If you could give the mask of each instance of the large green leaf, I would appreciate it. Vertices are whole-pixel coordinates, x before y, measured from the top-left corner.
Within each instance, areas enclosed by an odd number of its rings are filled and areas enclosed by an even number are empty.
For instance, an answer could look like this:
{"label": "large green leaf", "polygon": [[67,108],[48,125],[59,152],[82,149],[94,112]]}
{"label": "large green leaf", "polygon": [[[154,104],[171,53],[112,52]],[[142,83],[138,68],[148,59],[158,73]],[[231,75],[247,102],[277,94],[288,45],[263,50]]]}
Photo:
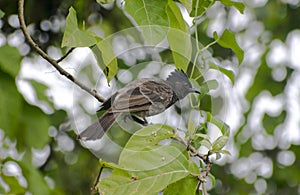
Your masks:
{"label": "large green leaf", "polygon": [[214,38],[217,42],[217,43],[223,47],[228,48],[234,51],[237,57],[240,64],[242,63],[244,56],[244,52],[237,43],[236,40],[235,34],[226,29],[220,37],[218,37],[218,35],[215,31],[214,34]]}
{"label": "large green leaf", "polygon": [[196,190],[198,182],[198,180],[196,177],[189,175],[188,176],[178,181],[171,184],[164,190],[163,195],[191,195],[196,194]]}
{"label": "large green leaf", "polygon": [[153,125],[144,128],[135,133],[130,139],[121,154],[119,161],[119,166],[123,168],[123,170],[118,169],[113,171],[113,173],[108,177],[99,182],[100,191],[104,194],[149,194],[156,193],[162,190],[167,186],[191,174],[200,174],[196,164],[188,159],[185,153],[185,148],[182,144],[159,145],[161,141],[174,136],[174,133],[171,127],[164,125]]}
{"label": "large green leaf", "polygon": [[66,26],[62,41],[62,45],[60,46],[65,47],[65,46],[69,47],[88,47],[93,45],[96,44],[96,39],[91,35],[88,32],[80,30],[78,27],[76,12],[72,6],[69,10],[69,13],[66,19]]}
{"label": "large green leaf", "polygon": [[168,17],[165,11],[168,1],[166,0],[159,0],[161,1],[155,0],[127,0],[125,4],[125,9],[128,14],[132,17],[140,28],[145,39],[148,44],[154,46],[161,42],[166,36],[168,31]]}
{"label": "large green leaf", "polygon": [[[169,163],[175,159],[183,153],[176,148],[172,146],[164,145],[158,145],[159,142],[165,139],[171,138],[171,137],[175,136],[173,129],[169,126],[157,124],[157,125],[148,126],[137,132],[131,137],[125,147],[120,156],[119,164],[129,169],[140,171],[141,170],[152,170],[165,165]],[[136,159],[139,159],[137,163]]]}
{"label": "large green leaf", "polygon": [[184,20],[180,10],[177,5],[173,1],[169,1],[166,10],[169,20],[170,29],[167,35],[168,41],[171,49],[175,64],[177,68],[186,71],[191,58],[192,52],[192,47],[189,27],[187,25]]}
{"label": "large green leaf", "polygon": [[4,72],[8,74],[12,77],[15,78],[18,74],[20,67],[22,57],[21,56],[17,48],[5,45],[5,46],[0,47],[0,69]]}

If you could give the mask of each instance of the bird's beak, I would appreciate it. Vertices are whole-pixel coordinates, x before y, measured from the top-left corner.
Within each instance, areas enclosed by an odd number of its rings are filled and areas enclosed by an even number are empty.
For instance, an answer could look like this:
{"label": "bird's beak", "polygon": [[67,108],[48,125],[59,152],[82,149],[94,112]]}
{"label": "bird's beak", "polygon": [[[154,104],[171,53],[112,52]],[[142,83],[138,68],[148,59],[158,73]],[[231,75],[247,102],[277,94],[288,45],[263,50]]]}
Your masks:
{"label": "bird's beak", "polygon": [[201,93],[198,89],[194,88],[192,88],[190,92],[193,93],[201,94]]}

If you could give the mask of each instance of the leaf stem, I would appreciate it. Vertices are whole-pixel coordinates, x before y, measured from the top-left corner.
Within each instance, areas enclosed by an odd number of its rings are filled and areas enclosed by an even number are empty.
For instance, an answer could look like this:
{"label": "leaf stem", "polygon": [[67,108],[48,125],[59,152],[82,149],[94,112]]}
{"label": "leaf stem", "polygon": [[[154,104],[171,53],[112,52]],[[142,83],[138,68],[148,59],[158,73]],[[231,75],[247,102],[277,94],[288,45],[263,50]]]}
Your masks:
{"label": "leaf stem", "polygon": [[58,63],[59,63],[65,59],[71,52],[72,54],[72,51],[76,48],[74,47],[73,47],[69,49],[66,54],[57,60],[55,61]]}

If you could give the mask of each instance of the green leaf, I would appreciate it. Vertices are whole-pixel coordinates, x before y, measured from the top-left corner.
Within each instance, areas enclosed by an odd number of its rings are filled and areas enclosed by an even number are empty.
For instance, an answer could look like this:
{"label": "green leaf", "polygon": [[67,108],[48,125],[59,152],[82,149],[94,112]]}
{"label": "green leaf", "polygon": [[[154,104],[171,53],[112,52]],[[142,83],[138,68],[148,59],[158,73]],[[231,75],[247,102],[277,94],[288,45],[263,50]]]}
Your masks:
{"label": "green leaf", "polygon": [[218,83],[217,80],[213,79],[215,80],[211,80],[204,82],[206,83],[202,83],[199,90],[200,90],[201,94],[199,96],[200,98],[204,96],[206,94],[211,90],[215,89],[218,87]]}
{"label": "green leaf", "polygon": [[50,125],[46,115],[45,114],[39,107],[34,106],[30,105],[26,102],[24,102],[23,105],[23,109],[21,119],[21,124],[18,131],[18,137],[19,137],[18,141],[23,141],[26,146],[28,146],[40,149],[44,147],[49,142],[48,129]]}
{"label": "green leaf", "polygon": [[227,155],[231,155],[230,151],[226,150],[220,150],[219,153]]}
{"label": "green leaf", "polygon": [[194,134],[196,130],[196,126],[193,121],[194,120],[189,119],[188,122],[187,136],[190,137]]}
{"label": "green leaf", "polygon": [[202,140],[200,141],[200,145],[206,147],[207,149],[211,149],[212,145],[212,143],[207,139]]}
{"label": "green leaf", "polygon": [[96,3],[103,4],[108,4],[113,2],[116,0],[95,0],[98,2]]}
{"label": "green leaf", "polygon": [[[150,194],[157,193],[165,188],[170,184],[180,180],[190,174],[199,174],[199,170],[195,168],[197,165],[188,159],[186,154],[185,147],[179,147],[178,144],[162,145],[159,143],[163,140],[175,136],[173,129],[169,126],[156,124],[158,125],[154,125],[148,126],[136,132],[129,140],[120,156],[119,162],[119,166],[124,168],[122,170],[118,169],[113,171],[110,176],[100,181],[98,186],[101,192],[105,194]],[[184,146],[181,143],[180,146]]]}
{"label": "green leaf", "polygon": [[244,56],[244,52],[239,46],[236,41],[235,34],[226,29],[220,37],[218,37],[218,35],[215,31],[213,35],[215,40],[216,40],[219,45],[223,47],[228,48],[234,51],[237,57],[240,64],[242,63]]}
{"label": "green leaf", "polygon": [[214,69],[219,71],[226,75],[231,81],[233,85],[235,80],[233,71],[225,69],[225,68],[218,66],[212,62],[209,62],[209,65],[211,69]]}
{"label": "green leaf", "polygon": [[192,10],[193,2],[193,0],[179,0],[179,1],[187,10],[189,14]]}
{"label": "green leaf", "polygon": [[25,156],[22,161],[18,161],[19,164],[22,170],[22,172],[27,181],[28,185],[28,191],[32,193],[34,195],[42,194],[45,195],[51,194],[51,191],[45,180],[43,176],[38,170],[37,168],[33,166],[31,161],[31,157],[27,152],[25,155]]}
{"label": "green leaf", "polygon": [[60,124],[61,125],[64,121],[65,122],[67,118],[67,112],[65,110],[61,110],[61,109],[59,110],[55,110],[55,112],[53,114],[47,115],[48,119],[50,122],[50,124],[58,128]]}
{"label": "green leaf", "polygon": [[125,9],[128,14],[133,18],[141,30],[144,37],[146,41],[149,45],[154,46],[161,42],[166,36],[168,31],[168,17],[165,10],[168,2],[167,0],[154,1],[152,0],[127,0],[125,4]]}
{"label": "green leaf", "polygon": [[265,113],[262,119],[262,124],[268,134],[272,135],[274,134],[274,130],[279,126],[277,125],[283,124],[286,119],[286,115],[287,117],[286,111],[282,111],[278,116],[271,116],[267,113]]}
{"label": "green leaf", "polygon": [[0,48],[0,70],[8,74],[13,78],[14,78],[18,75],[20,67],[22,57],[19,52],[17,48],[8,46],[9,45],[5,45],[1,47]]}
{"label": "green leaf", "polygon": [[114,77],[117,73],[118,69],[118,65],[116,57],[112,47],[112,43],[110,42],[111,38],[107,38],[97,43],[96,46],[92,47],[92,50],[95,57],[98,63],[98,64],[103,71],[107,79],[108,84]]}
{"label": "green leaf", "polygon": [[167,35],[168,41],[171,49],[175,64],[176,68],[186,71],[191,58],[192,52],[192,47],[190,34],[190,30],[184,20],[180,10],[174,1],[169,1],[166,10],[169,20],[170,29]]}
{"label": "green leaf", "polygon": [[[178,156],[182,155],[181,150],[172,146],[160,145],[157,144],[161,141],[176,136],[172,128],[168,126],[164,125],[156,124],[158,125],[152,125],[144,128],[135,133],[129,140],[122,152],[119,159],[119,164],[129,169],[136,170],[152,170],[170,163]],[[136,159],[139,159],[137,163]]]}
{"label": "green leaf", "polygon": [[228,140],[228,136],[221,136],[217,138],[213,143],[211,151],[212,153],[217,152],[219,152],[226,144]]}
{"label": "green leaf", "polygon": [[210,138],[208,135],[200,133],[196,133],[195,135],[194,133],[194,139],[199,138],[200,138],[204,139],[209,140]]}
{"label": "green leaf", "polygon": [[215,152],[216,156],[216,160],[219,160],[221,158],[221,154],[219,152]]}
{"label": "green leaf", "polygon": [[78,28],[77,18],[76,16],[76,12],[72,6],[69,10],[69,13],[66,19],[66,26],[62,41],[62,43],[61,47],[66,47],[64,46],[71,47],[88,47],[93,45],[96,44],[96,39],[87,32],[83,31]]}
{"label": "green leaf", "polygon": [[230,131],[230,127],[227,124],[220,120],[215,118],[215,117],[212,116],[210,112],[206,112],[207,118],[207,122],[209,122],[217,126],[221,131],[224,136],[229,136]]}
{"label": "green leaf", "polygon": [[0,8],[0,19],[5,15],[5,11],[4,13]]}
{"label": "green leaf", "polygon": [[49,100],[49,98],[46,94],[47,89],[48,91],[48,86],[42,83],[35,81],[37,80],[29,79],[30,80],[26,80],[30,82],[32,86],[35,90],[35,93],[38,100],[48,103],[53,109],[54,105],[53,102]]}
{"label": "green leaf", "polygon": [[213,188],[215,185],[215,177],[216,176],[212,175],[209,171],[208,176],[210,179],[212,183]]}
{"label": "green leaf", "polygon": [[3,174],[1,174],[1,177],[4,181],[9,187],[10,189],[9,194],[25,194],[26,191],[25,188],[20,185],[18,179],[16,177],[12,176],[7,176]]}
{"label": "green leaf", "polygon": [[197,177],[189,175],[188,176],[182,179],[167,186],[168,187],[164,190],[163,195],[189,195],[196,194],[196,190],[198,182],[198,181]]}
{"label": "green leaf", "polygon": [[3,73],[0,69],[0,124],[0,128],[4,130],[6,134],[7,135],[11,138],[15,138],[14,137],[18,128],[18,123],[22,110],[22,97],[19,93],[15,84],[15,79],[8,75],[9,74]]}
{"label": "green leaf", "polygon": [[239,10],[240,13],[243,14],[245,9],[245,4],[241,2],[239,2],[228,0],[219,0],[220,2],[226,6],[233,6],[238,10]]}
{"label": "green leaf", "polygon": [[[215,0],[192,0],[192,8],[189,12],[191,17],[200,16],[206,12],[208,8],[212,6],[214,4]],[[185,5],[189,5],[190,3],[189,1],[188,4],[186,2]]]}

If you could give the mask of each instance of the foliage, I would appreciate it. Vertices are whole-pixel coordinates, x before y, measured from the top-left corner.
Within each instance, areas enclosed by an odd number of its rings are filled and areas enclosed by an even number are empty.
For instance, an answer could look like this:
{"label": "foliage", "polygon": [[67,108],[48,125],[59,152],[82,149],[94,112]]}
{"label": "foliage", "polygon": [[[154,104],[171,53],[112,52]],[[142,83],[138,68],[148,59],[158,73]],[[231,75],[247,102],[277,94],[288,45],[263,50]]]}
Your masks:
{"label": "foliage", "polygon": [[[173,120],[179,120],[179,114],[184,123],[180,128],[171,124],[152,124],[143,128],[129,124],[129,130],[120,123],[113,126],[109,132],[110,144],[103,142],[110,156],[118,156],[106,158],[104,154],[93,151],[97,158],[81,146],[71,129],[78,130],[76,121],[69,125],[72,114],[80,110],[82,119],[90,112],[86,104],[87,98],[73,91],[74,102],[71,110],[59,107],[49,93],[51,89],[50,84],[37,79],[24,77],[25,65],[20,62],[37,57],[23,51],[22,44],[13,43],[11,37],[16,36],[12,31],[20,32],[17,25],[12,25],[11,13],[16,13],[16,7],[1,4],[0,18],[4,23],[1,30],[8,40],[0,49],[0,130],[1,157],[0,164],[0,194],[23,194],[27,192],[34,194],[66,194],[89,193],[99,168],[104,168],[104,173],[94,187],[101,194],[195,194],[209,190],[211,194],[240,194],[246,190],[250,193],[289,194],[297,194],[300,181],[299,174],[299,142],[286,131],[299,131],[299,125],[289,126],[287,122],[298,119],[293,118],[298,107],[294,96],[299,96],[299,90],[295,84],[299,75],[298,66],[289,61],[273,62],[269,58],[274,49],[273,44],[286,40],[286,47],[292,44],[286,37],[289,31],[299,27],[293,20],[299,16],[299,6],[271,1],[266,4],[266,10],[272,10],[272,13],[285,13],[286,18],[241,2],[226,0],[182,0],[178,1],[126,0],[119,3],[112,0],[85,1],[81,0],[72,5],[63,1],[52,9],[44,9],[51,4],[32,1],[48,13],[37,13],[36,17],[28,16],[32,14],[29,2],[25,8],[25,15],[36,24],[31,35],[42,48],[49,48],[48,53],[56,46],[61,45],[60,50],[64,52],[71,48],[87,47],[91,50],[98,67],[104,74],[99,78],[92,66],[74,67],[77,79],[89,84],[100,83],[101,93],[105,83],[100,80],[104,78],[109,85],[119,87],[126,83],[121,73],[131,75],[132,79],[138,78],[145,72],[152,76],[160,76],[170,65],[187,72],[194,87],[198,88],[201,93],[197,98],[193,95],[189,97],[190,104],[182,103],[180,110],[176,104],[173,110]],[[244,18],[250,12],[254,15],[248,25],[238,27],[229,22],[234,15]],[[33,91],[34,100],[30,99],[22,89],[21,81],[27,83]],[[38,161],[39,150],[46,156],[43,161]],[[18,169],[17,173],[8,172],[10,166]],[[115,145],[121,148],[118,154],[114,154]],[[266,28],[259,31],[261,23],[258,19],[264,23]],[[155,71],[153,64],[159,64],[159,71]],[[257,49],[258,56],[251,53],[253,48]],[[66,58],[63,63],[73,62]],[[219,27],[213,25],[217,20]],[[269,107],[266,102],[273,103]],[[231,90],[225,86],[232,86]],[[237,92],[238,87],[243,89]],[[246,76],[250,82],[245,81]],[[236,106],[240,105],[238,112]]]}

